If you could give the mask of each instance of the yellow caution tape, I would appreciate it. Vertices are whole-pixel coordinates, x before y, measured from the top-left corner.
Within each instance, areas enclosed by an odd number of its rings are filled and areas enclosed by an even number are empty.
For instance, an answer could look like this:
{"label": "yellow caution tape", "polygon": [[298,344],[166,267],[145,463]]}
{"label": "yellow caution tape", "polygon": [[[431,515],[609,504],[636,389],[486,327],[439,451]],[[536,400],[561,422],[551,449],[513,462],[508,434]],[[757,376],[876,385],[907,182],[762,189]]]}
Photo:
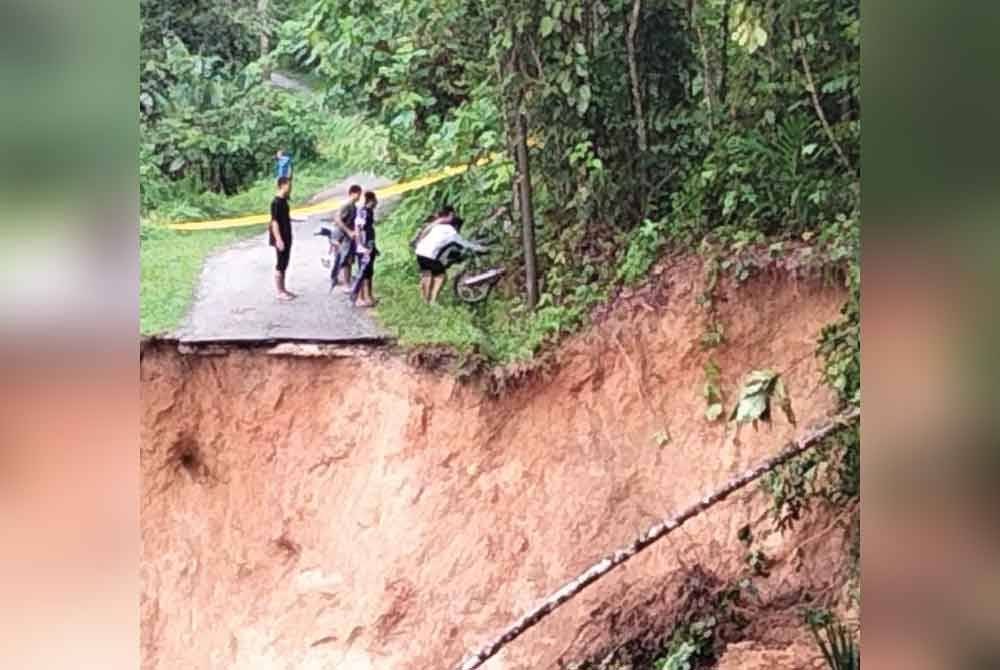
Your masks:
{"label": "yellow caution tape", "polygon": [[[405,182],[398,182],[375,190],[377,197],[382,199],[416,190],[445,179],[465,172],[471,167],[468,163],[462,165],[450,166],[436,172]],[[270,213],[263,213],[215,220],[168,224],[169,228],[186,231],[220,229],[266,224],[270,223]],[[294,218],[299,218],[336,209],[340,203],[337,198],[332,198],[313,205],[293,209],[290,214]],[[477,166],[487,164],[499,158],[502,154],[493,154],[479,160],[472,164]]]}

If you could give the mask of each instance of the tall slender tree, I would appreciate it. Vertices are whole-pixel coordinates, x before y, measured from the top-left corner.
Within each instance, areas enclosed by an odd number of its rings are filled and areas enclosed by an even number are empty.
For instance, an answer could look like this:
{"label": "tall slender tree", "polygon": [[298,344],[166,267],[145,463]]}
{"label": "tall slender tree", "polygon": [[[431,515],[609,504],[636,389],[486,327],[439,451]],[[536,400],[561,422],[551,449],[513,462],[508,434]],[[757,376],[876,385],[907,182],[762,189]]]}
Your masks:
{"label": "tall slender tree", "polygon": [[[257,0],[257,12],[260,25],[260,33],[259,37],[261,58],[266,57],[270,51],[270,39],[268,31],[268,20],[269,0]],[[262,69],[264,81],[269,81],[271,76],[270,67],[265,63]]]}

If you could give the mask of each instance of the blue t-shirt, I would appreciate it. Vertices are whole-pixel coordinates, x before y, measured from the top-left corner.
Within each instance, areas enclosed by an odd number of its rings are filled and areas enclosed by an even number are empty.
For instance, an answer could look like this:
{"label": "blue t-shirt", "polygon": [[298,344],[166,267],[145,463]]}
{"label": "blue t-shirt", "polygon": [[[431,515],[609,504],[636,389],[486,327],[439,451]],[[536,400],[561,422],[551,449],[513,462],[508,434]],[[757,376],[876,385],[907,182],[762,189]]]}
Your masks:
{"label": "blue t-shirt", "polygon": [[277,178],[290,176],[292,165],[292,157],[288,154],[276,159],[275,169],[276,177]]}

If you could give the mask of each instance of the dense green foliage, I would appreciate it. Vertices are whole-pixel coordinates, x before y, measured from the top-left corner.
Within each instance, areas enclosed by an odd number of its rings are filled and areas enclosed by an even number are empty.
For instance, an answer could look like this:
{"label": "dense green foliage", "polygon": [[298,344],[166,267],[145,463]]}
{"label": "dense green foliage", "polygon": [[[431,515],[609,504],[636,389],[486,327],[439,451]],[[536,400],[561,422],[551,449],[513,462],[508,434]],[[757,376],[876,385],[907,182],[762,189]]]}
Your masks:
{"label": "dense green foliage", "polygon": [[260,67],[253,65],[238,69],[216,57],[192,55],[179,39],[169,41],[163,61],[150,61],[144,69],[153,83],[141,96],[143,142],[140,148],[141,161],[146,170],[144,195],[147,203],[158,201],[157,195],[148,193],[149,185],[160,183],[159,176],[174,180],[192,180],[197,188],[232,194],[271,167],[270,158],[280,146],[301,160],[314,159],[320,126],[319,107],[311,99],[262,85]]}
{"label": "dense green foliage", "polygon": [[[859,3],[772,2],[765,8],[728,0],[707,0],[698,4],[659,0],[640,3],[635,35],[635,87],[630,83],[629,32],[633,3],[620,1],[471,2],[467,0],[375,4],[358,0],[319,0],[303,18],[286,24],[281,52],[324,74],[331,83],[328,94],[341,109],[368,111],[389,126],[398,162],[422,167],[465,159],[506,146],[514,107],[525,109],[537,148],[533,153],[535,179],[543,193],[544,231],[553,241],[546,255],[550,265],[561,265],[560,253],[604,260],[645,218],[664,222],[660,227],[686,229],[699,233],[729,224],[775,234],[812,230],[822,219],[855,212],[859,141]],[[822,119],[814,107],[809,80],[817,85]],[[642,116],[635,109],[633,87],[638,90]],[[836,147],[823,130],[829,124]],[[742,37],[748,30],[756,36],[753,42]]]}
{"label": "dense green foliage", "polygon": [[[530,137],[542,294],[540,315],[526,315],[534,335],[522,346],[496,347],[489,334],[504,328],[478,313],[464,321],[485,337],[423,337],[416,331],[399,333],[411,341],[448,341],[523,357],[549,338],[577,325],[617,282],[639,280],[667,245],[694,245],[708,234],[724,246],[836,232],[846,257],[817,259],[847,265],[856,262],[855,236],[839,220],[858,228],[860,142],[859,3],[855,0],[775,0],[761,4],[729,0],[515,0],[498,4],[484,0],[416,0],[405,3],[374,3],[367,0],[298,0],[259,11],[251,0],[201,7],[167,0],[144,3],[142,30],[143,207],[207,190],[231,193],[266,175],[274,149],[286,145],[304,165],[330,140],[330,119],[358,114],[387,130],[381,172],[406,175],[495,153],[502,159],[412,196],[391,223],[412,230],[426,212],[446,201],[455,202],[468,220],[480,219],[496,204],[514,205],[512,154],[514,119],[523,111]],[[306,97],[282,93],[259,81],[263,64],[310,74],[318,94]],[[508,312],[521,300],[521,257],[515,232],[506,246]],[[262,61],[254,49],[260,31],[269,34],[273,52]],[[205,27],[215,22],[220,30],[216,40]]]}
{"label": "dense green foliage", "polygon": [[146,214],[168,202],[196,200],[202,192],[233,194],[269,172],[275,152],[282,147],[304,162],[316,157],[323,117],[318,100],[277,89],[265,83],[263,63],[259,59],[259,33],[275,23],[270,15],[259,16],[252,2],[180,2],[176,0],[145,0],[141,4],[140,45],[140,199]]}
{"label": "dense green foliage", "polygon": [[[281,26],[279,56],[298,68],[310,68],[325,78],[327,104],[342,112],[364,113],[390,129],[390,162],[405,174],[498,152],[511,157],[514,116],[523,110],[528,121],[542,279],[542,309],[554,307],[545,318],[551,336],[575,325],[615,282],[639,280],[667,244],[693,244],[709,233],[722,241],[762,241],[820,234],[846,220],[856,229],[859,219],[858,175],[860,143],[859,2],[775,1],[762,6],[729,0],[627,2],[567,0],[492,2],[463,0],[372,3],[361,0],[317,0],[307,12]],[[514,204],[510,160],[471,171],[468,175],[417,195],[402,225],[415,227],[424,213],[445,200],[457,203],[468,218],[477,219],[498,203]],[[519,300],[521,260],[514,238],[507,263],[514,279],[507,288],[512,299]],[[477,317],[478,326],[491,332],[503,326]]]}
{"label": "dense green foliage", "polygon": [[[378,318],[406,344],[441,344],[497,364],[525,360],[579,324],[620,285],[644,281],[652,265],[670,249],[699,250],[705,258],[705,332],[700,344],[708,351],[726,340],[712,297],[723,273],[741,282],[792,250],[849,291],[841,319],[825,328],[816,347],[827,379],[844,407],[860,406],[860,0],[407,0],[293,0],[260,8],[256,0],[142,0],[140,64],[142,331],[155,332],[174,326],[186,308],[203,256],[217,245],[262,229],[176,234],[150,222],[263,209],[272,189],[270,171],[275,150],[287,148],[296,158],[297,199],[355,168],[388,176],[415,176],[442,166],[493,158],[463,174],[408,196],[379,230]],[[491,232],[508,275],[495,299],[474,309],[448,300],[430,309],[419,300],[416,269],[407,242],[426,214],[447,201],[472,223],[468,234]],[[817,501],[860,509],[860,432],[855,426],[764,478],[779,529],[787,528]],[[524,305],[524,258],[518,229],[479,226],[498,204],[518,212],[514,156],[516,119],[527,122],[542,298],[533,312]],[[677,625],[652,664],[658,668],[697,668],[713,657],[716,617],[705,613]],[[787,398],[770,372],[739,397],[735,419],[767,420],[772,396],[785,410]],[[705,416],[712,422],[726,417],[718,366],[706,353]],[[296,73],[313,91],[283,92],[263,80],[270,67]],[[842,632],[828,629],[824,654],[850,657],[852,648]],[[763,554],[752,551],[754,575],[763,572]],[[260,35],[268,35],[272,53],[260,54]],[[655,438],[660,447],[671,441],[667,430]]]}

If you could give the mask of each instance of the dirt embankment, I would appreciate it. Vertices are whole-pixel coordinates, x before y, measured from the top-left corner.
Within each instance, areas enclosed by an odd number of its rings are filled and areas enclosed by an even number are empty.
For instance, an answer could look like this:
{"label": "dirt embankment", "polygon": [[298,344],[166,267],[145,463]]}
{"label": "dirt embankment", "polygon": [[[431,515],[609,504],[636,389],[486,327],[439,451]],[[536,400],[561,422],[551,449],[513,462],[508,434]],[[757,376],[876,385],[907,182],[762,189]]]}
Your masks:
{"label": "dirt embankment", "polygon": [[[701,287],[701,265],[690,259],[668,273],[672,279],[615,310],[562,348],[554,370],[497,399],[440,374],[412,369],[401,357],[376,352],[352,357],[300,359],[237,350],[221,357],[181,356],[174,349],[149,347],[142,360],[142,644],[144,669],[239,669],[444,670],[455,666],[464,654],[601,555],[774,450],[797,433],[779,417],[772,429],[744,430],[738,443],[722,424],[707,423],[701,393],[707,356],[698,346],[705,312],[694,300]],[[747,569],[737,530],[763,516],[768,501],[755,488],[731,499],[601,582],[512,645],[487,666],[495,670],[541,670],[584,657],[636,633],[636,627],[671,616],[676,588],[687,567],[698,565],[727,580]],[[720,310],[728,343],[712,353],[722,369],[724,389],[732,401],[740,376],[751,368],[770,367],[783,373],[797,416],[805,422],[829,414],[835,401],[820,379],[813,348],[820,328],[836,317],[844,294],[816,284],[759,280],[739,290],[723,289]],[[777,601],[800,589],[826,586],[835,555],[827,542],[812,542],[802,561],[787,556],[800,538],[791,534],[768,538],[768,554],[780,560],[763,596]],[[670,440],[661,446],[653,436],[661,432]],[[644,622],[627,613],[641,609]]]}

